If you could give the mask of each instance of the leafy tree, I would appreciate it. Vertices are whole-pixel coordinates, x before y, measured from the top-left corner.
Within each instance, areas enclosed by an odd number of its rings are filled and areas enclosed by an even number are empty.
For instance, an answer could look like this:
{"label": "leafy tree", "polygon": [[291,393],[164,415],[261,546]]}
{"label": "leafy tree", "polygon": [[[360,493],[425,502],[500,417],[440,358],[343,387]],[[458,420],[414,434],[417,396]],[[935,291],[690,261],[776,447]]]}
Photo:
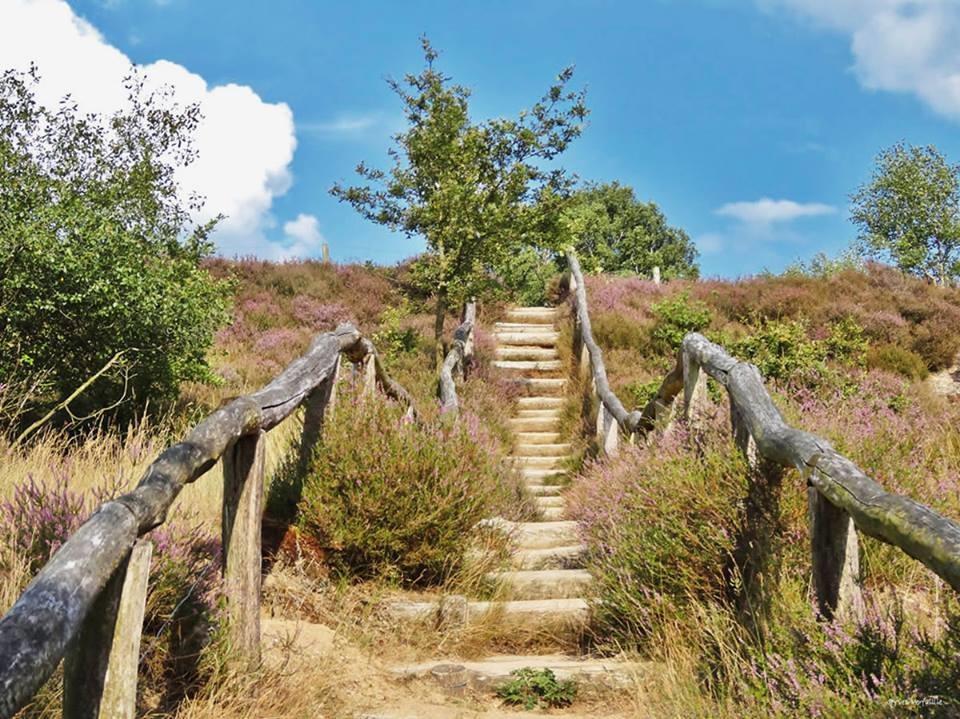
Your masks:
{"label": "leafy tree", "polygon": [[698,276],[696,247],[684,230],[669,226],[661,210],[652,202],[637,201],[633,188],[613,182],[604,184],[592,184],[576,193],[570,206],[565,212],[564,219],[585,267],[593,271],[651,276],[653,267],[660,266],[663,278],[694,278]]}
{"label": "leafy tree", "polygon": [[117,403],[128,416],[146,405],[173,399],[181,381],[209,379],[205,356],[217,328],[226,318],[228,286],[213,279],[200,264],[213,251],[208,235],[214,223],[190,227],[190,212],[200,207],[199,197],[183,202],[174,178],[175,169],[192,161],[195,155],[189,139],[200,118],[197,106],[177,107],[166,92],[147,93],[136,75],[128,79],[129,107],[109,118],[82,114],[67,98],[55,109],[45,108],[35,101],[36,70],[26,73],[10,71],[0,74],[0,384],[26,375],[43,378],[36,410],[56,406],[116,357],[114,364],[65,410],[76,415],[100,411]]}
{"label": "leafy tree", "polygon": [[957,277],[960,272],[960,165],[951,165],[935,146],[915,147],[901,143],[879,153],[873,178],[852,196],[852,219],[859,229],[858,241],[865,254],[890,259],[902,270],[942,285]]}
{"label": "leafy tree", "polygon": [[436,338],[441,339],[445,312],[450,304],[483,294],[498,283],[497,273],[523,247],[552,246],[559,243],[558,214],[574,181],[561,169],[547,167],[580,133],[587,113],[583,93],[567,90],[573,69],[565,69],[543,98],[515,119],[498,118],[476,123],[469,117],[469,89],[455,84],[434,66],[439,53],[422,37],[425,67],[418,75],[406,75],[403,81],[389,80],[389,85],[402,101],[409,127],[394,137],[395,145],[389,153],[393,163],[388,172],[359,164],[356,172],[370,184],[349,187],[337,183],[330,192],[355,207],[365,218],[425,240],[428,249],[416,266],[418,280],[436,294]]}

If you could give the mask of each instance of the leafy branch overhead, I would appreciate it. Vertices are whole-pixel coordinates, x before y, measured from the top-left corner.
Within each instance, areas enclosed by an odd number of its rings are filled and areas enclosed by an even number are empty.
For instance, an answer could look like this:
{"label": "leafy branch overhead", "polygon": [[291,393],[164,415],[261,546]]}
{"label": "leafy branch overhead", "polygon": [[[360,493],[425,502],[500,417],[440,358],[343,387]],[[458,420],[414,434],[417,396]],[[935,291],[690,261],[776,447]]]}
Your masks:
{"label": "leafy branch overhead", "polygon": [[520,248],[553,247],[559,243],[558,218],[575,179],[551,163],[581,134],[587,114],[583,91],[569,89],[573,68],[564,69],[542,99],[513,119],[497,118],[475,123],[469,115],[470,89],[454,83],[436,67],[437,52],[425,37],[421,39],[426,67],[417,75],[407,74],[402,81],[387,81],[402,103],[409,127],[394,137],[394,147],[388,152],[393,165],[386,172],[361,163],[356,171],[366,183],[354,186],[336,184],[330,192],[355,207],[366,219],[426,240],[427,251],[417,267],[419,281],[438,295],[437,317],[442,318],[448,304],[488,290],[497,283],[497,273]]}

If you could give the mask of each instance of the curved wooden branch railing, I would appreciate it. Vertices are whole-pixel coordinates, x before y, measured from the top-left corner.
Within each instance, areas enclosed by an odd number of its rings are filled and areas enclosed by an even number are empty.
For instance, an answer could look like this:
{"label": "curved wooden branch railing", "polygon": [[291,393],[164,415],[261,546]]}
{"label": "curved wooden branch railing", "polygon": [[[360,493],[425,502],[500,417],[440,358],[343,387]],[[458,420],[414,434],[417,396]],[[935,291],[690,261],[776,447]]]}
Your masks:
{"label": "curved wooden branch railing", "polygon": [[960,525],[910,498],[888,492],[822,438],[788,426],[765,388],[759,371],[754,365],[733,359],[723,348],[694,332],[683,339],[677,367],[666,377],[656,397],[642,414],[649,420],[656,415],[655,405],[667,406],[683,391],[685,416],[694,427],[702,416],[707,397],[705,383],[707,374],[727,389],[730,400],[734,434],[752,464],[763,460],[780,466],[798,468],[807,482],[811,522],[814,587],[820,609],[826,617],[836,614],[855,615],[863,611],[859,591],[859,564],[857,540],[851,521],[861,532],[891,544],[927,566],[955,590],[960,591]]}
{"label": "curved wooden branch railing", "polygon": [[636,432],[643,420],[642,413],[637,411],[628,412],[621,401],[610,388],[603,360],[602,351],[594,339],[588,308],[585,283],[578,259],[573,250],[567,250],[567,258],[570,269],[570,285],[575,321],[575,351],[582,372],[588,373],[592,391],[598,399],[597,431],[600,448],[605,454],[616,454],[620,429],[629,436]]}
{"label": "curved wooden branch railing", "polygon": [[264,472],[265,433],[306,404],[302,444],[308,448],[318,439],[324,409],[332,401],[341,353],[372,368],[367,380],[371,390],[375,379],[388,395],[410,402],[410,395],[387,375],[379,363],[372,345],[349,323],[318,337],[307,351],[261,390],[232,401],[203,420],[180,442],[168,448],[152,463],[134,490],[105,503],[59,548],[0,622],[0,717],[10,717],[25,704],[65,658],[64,717],[132,717],[135,704],[137,658],[150,554],[149,542],[137,539],[164,522],[171,505],[185,485],[201,477],[222,458],[224,462],[223,553],[224,590],[232,649],[244,663],[259,663],[260,529]]}
{"label": "curved wooden branch railing", "polygon": [[465,376],[465,368],[473,354],[473,338],[476,321],[476,303],[472,301],[465,306],[462,322],[455,331],[452,344],[441,366],[439,384],[441,412],[456,414],[459,410],[459,405],[454,378],[455,373],[459,373],[461,377]]}

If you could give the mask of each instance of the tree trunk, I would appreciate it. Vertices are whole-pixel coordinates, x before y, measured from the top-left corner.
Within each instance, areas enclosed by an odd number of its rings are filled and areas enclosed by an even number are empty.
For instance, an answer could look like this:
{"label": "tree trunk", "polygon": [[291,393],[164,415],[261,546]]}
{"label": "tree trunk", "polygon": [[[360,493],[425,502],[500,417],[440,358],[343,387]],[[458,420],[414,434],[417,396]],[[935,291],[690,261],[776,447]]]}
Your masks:
{"label": "tree trunk", "polygon": [[436,342],[435,363],[438,368],[443,361],[444,353],[443,340],[444,324],[448,303],[447,291],[445,287],[440,287],[437,292],[435,323],[435,340]]}

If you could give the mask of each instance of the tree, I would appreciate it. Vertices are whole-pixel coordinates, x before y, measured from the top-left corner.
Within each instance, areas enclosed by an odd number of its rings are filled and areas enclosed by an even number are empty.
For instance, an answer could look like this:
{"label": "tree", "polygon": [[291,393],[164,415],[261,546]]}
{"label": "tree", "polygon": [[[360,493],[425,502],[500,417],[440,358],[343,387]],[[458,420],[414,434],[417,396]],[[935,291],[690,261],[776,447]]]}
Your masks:
{"label": "tree", "polygon": [[604,184],[591,184],[576,193],[564,216],[570,235],[586,268],[592,271],[650,276],[654,267],[658,265],[664,278],[693,278],[698,276],[696,247],[684,230],[669,226],[661,210],[652,202],[639,202],[632,188],[613,182]]}
{"label": "tree", "polygon": [[915,147],[900,143],[880,153],[872,179],[852,195],[852,220],[859,227],[858,243],[865,254],[884,259],[888,258],[904,271],[930,280],[938,284],[945,284],[960,275],[960,164],[951,166],[935,146]]}
{"label": "tree", "polygon": [[228,287],[210,276],[200,264],[214,249],[207,238],[214,222],[192,228],[189,214],[200,206],[199,198],[183,201],[174,178],[175,169],[192,161],[195,154],[189,141],[200,117],[197,106],[177,107],[165,91],[148,94],[136,75],[128,80],[129,107],[109,118],[82,114],[67,98],[55,109],[44,108],[34,98],[37,74],[9,71],[0,75],[0,384],[29,376],[43,381],[27,383],[39,390],[35,412],[55,407],[109,364],[109,369],[65,409],[75,415],[95,413],[119,403],[118,411],[129,416],[147,406],[175,399],[180,382],[210,378],[205,358],[215,331],[226,319]]}
{"label": "tree", "polygon": [[370,184],[348,187],[337,183],[330,192],[353,206],[366,218],[412,236],[423,236],[428,249],[415,267],[420,282],[430,287],[436,297],[435,337],[441,339],[447,306],[473,295],[480,296],[497,283],[496,268],[503,267],[520,248],[559,243],[557,218],[574,181],[561,169],[547,167],[580,133],[587,113],[583,93],[567,90],[573,69],[565,69],[543,98],[515,119],[497,118],[477,123],[469,118],[469,89],[453,83],[434,66],[438,55],[425,37],[421,39],[426,67],[418,74],[387,82],[403,103],[409,128],[394,137],[395,145],[389,152],[393,165],[387,172],[359,164],[356,172]]}

